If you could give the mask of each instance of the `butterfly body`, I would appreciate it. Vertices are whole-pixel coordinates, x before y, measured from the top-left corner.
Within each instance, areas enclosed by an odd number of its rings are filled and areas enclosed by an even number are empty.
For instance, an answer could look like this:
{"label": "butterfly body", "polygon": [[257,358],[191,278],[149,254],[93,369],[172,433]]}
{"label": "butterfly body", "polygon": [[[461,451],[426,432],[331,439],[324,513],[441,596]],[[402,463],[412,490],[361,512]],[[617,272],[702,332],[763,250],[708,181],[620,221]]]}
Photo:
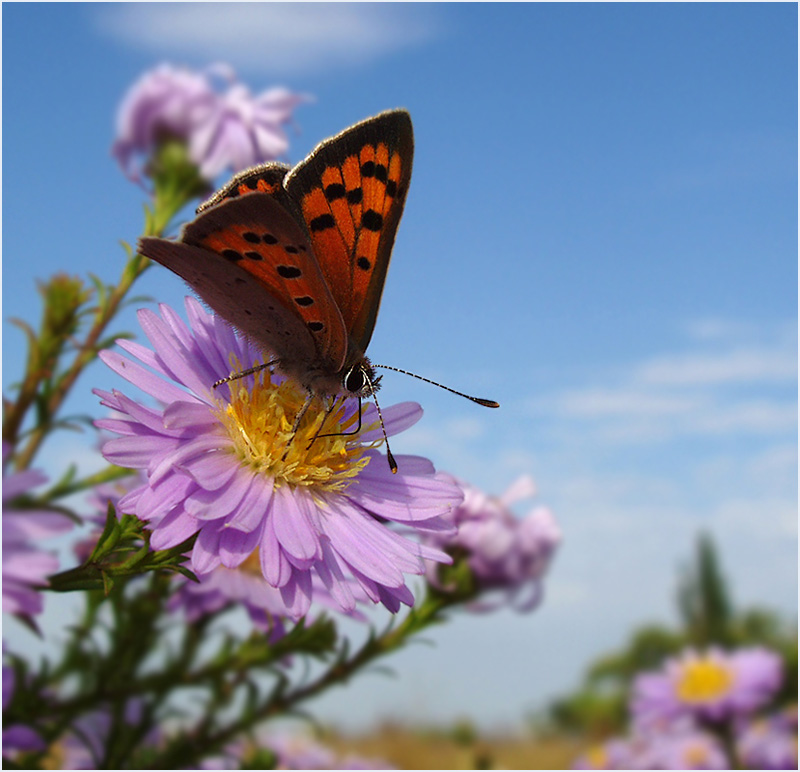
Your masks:
{"label": "butterfly body", "polygon": [[140,252],[180,275],[208,306],[248,337],[262,345],[282,373],[295,380],[316,397],[372,394],[378,381],[365,353],[373,331],[394,241],[410,179],[413,157],[413,135],[410,117],[404,110],[391,110],[359,123],[318,145],[306,159],[292,169],[280,163],[264,164],[236,175],[233,180],[198,208],[198,217],[185,227],[178,241],[144,237],[140,242]]}

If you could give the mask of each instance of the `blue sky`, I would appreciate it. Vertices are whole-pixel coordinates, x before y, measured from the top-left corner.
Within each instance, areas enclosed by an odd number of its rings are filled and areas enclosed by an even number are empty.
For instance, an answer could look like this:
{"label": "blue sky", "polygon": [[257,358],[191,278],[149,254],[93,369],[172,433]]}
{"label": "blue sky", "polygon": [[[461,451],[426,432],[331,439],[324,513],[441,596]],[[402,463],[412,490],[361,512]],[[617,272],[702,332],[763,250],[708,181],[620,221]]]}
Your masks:
{"label": "blue sky", "polygon": [[[370,352],[372,358],[502,402],[491,412],[397,374],[385,376],[381,403],[413,399],[425,405],[424,421],[393,443],[394,451],[427,454],[442,468],[499,494],[520,474],[531,473],[564,531],[564,544],[552,568],[545,605],[532,615],[460,616],[429,636],[435,647],[414,647],[393,660],[398,679],[372,675],[319,703],[318,714],[355,724],[390,715],[443,720],[465,715],[491,726],[514,721],[555,693],[572,687],[588,660],[621,642],[635,623],[672,620],[675,576],[701,527],[715,534],[738,602],[763,604],[797,614],[797,15],[795,4],[410,4],[394,5],[166,4],[6,4],[3,8],[3,318],[39,319],[35,281],[58,270],[115,281],[124,262],[119,240],[133,242],[140,231],[144,192],[126,180],[110,157],[116,107],[128,86],[145,70],[165,60],[197,67],[226,60],[255,92],[280,84],[316,97],[297,111],[289,158],[296,163],[320,140],[384,108],[407,106],[415,123],[415,171]],[[92,437],[58,438],[39,460],[53,475],[66,454],[92,468]],[[89,390],[122,385],[111,373],[96,365],[78,386],[70,411],[102,414]],[[186,289],[175,276],[153,269],[139,291],[179,308]],[[22,335],[6,322],[3,335],[4,392],[17,379],[24,354]],[[132,311],[120,328],[136,329]]]}

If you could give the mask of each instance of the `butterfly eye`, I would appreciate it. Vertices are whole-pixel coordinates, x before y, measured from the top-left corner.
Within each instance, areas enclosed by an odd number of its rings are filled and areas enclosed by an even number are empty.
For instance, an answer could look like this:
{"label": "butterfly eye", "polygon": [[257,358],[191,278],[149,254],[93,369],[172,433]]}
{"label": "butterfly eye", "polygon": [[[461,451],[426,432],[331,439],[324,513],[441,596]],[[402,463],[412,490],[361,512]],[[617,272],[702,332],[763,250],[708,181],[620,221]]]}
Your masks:
{"label": "butterfly eye", "polygon": [[358,393],[362,391],[366,385],[367,382],[362,367],[357,365],[349,369],[345,374],[343,378],[343,385],[346,390],[352,393]]}

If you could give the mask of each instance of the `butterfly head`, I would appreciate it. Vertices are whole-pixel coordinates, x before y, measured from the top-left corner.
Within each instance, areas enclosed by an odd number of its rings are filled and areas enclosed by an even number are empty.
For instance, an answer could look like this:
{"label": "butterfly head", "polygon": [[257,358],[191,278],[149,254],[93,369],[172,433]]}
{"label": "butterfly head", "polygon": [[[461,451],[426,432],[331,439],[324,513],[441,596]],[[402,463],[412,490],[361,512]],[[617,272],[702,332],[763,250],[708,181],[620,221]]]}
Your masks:
{"label": "butterfly head", "polygon": [[380,386],[381,376],[376,376],[374,368],[366,357],[365,357],[345,370],[342,376],[342,388],[349,396],[360,397],[368,397],[377,392]]}

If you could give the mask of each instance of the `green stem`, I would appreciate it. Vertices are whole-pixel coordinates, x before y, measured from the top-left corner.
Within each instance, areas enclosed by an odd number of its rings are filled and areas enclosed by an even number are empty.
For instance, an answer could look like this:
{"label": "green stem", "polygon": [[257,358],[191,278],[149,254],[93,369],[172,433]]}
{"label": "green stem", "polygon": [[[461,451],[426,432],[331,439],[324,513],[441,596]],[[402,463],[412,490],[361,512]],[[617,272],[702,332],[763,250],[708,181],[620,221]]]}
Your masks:
{"label": "green stem", "polygon": [[[76,381],[88,364],[98,356],[98,344],[135,282],[150,267],[151,262],[142,255],[133,254],[126,263],[119,281],[96,312],[94,322],[82,342],[78,344],[76,356],[45,403],[43,413],[47,417],[32,430],[24,447],[15,456],[16,469],[25,469],[30,465],[51,428],[56,415]],[[144,236],[161,236],[177,213],[193,198],[207,192],[207,184],[189,160],[184,146],[169,144],[157,151],[157,159],[160,163],[161,173],[154,178],[154,195],[152,208],[146,208]],[[14,445],[26,413],[35,402],[43,376],[40,367],[36,372],[27,374],[16,402],[10,409],[4,421],[3,437]]]}
{"label": "green stem", "polygon": [[79,346],[77,355],[47,402],[46,413],[50,420],[41,424],[33,429],[25,446],[16,457],[16,465],[18,469],[27,468],[31,463],[41,444],[49,432],[50,426],[54,418],[75,382],[88,364],[96,358],[98,352],[96,346],[109,324],[115,316],[122,302],[136,280],[148,268],[149,261],[139,255],[134,255],[126,264],[119,283],[111,292],[104,307],[98,310],[95,320],[84,340]]}
{"label": "green stem", "polygon": [[287,693],[279,686],[268,700],[259,708],[214,733],[206,726],[174,744],[159,760],[159,765],[164,768],[175,768],[177,764],[184,765],[191,759],[201,759],[206,753],[220,751],[225,744],[263,721],[282,715],[288,715],[302,704],[334,686],[346,682],[359,670],[378,659],[401,648],[415,635],[431,625],[442,621],[442,612],[455,602],[444,595],[433,592],[419,605],[412,608],[400,624],[377,637],[371,638],[351,657],[334,664],[329,670],[314,681]]}
{"label": "green stem", "polygon": [[43,502],[50,502],[87,490],[92,489],[99,485],[106,484],[130,476],[134,474],[133,470],[121,467],[111,465],[101,471],[90,475],[78,481],[56,486],[46,493],[42,498]]}

